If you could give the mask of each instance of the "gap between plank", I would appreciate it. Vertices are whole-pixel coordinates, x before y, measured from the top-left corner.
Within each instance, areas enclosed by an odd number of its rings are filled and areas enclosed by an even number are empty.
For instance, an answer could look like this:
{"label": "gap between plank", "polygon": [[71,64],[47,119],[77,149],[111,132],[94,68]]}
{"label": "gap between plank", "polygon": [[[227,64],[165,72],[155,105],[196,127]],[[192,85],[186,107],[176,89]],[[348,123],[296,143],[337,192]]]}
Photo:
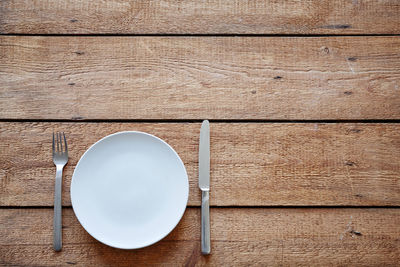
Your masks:
{"label": "gap between plank", "polygon": [[[250,205],[242,206],[233,205],[223,206],[219,206],[211,205],[210,208],[217,209],[227,209],[231,208],[244,209],[253,209],[251,208],[260,209],[400,209],[400,206],[395,206],[391,205],[387,206],[381,206],[383,205],[377,206],[338,206],[314,205],[298,206],[291,205],[285,206],[281,205],[273,206],[248,206]],[[53,206],[0,206],[0,210],[15,209],[53,209]],[[201,206],[188,205],[187,208],[201,208]],[[69,205],[62,207],[65,209],[70,209],[73,207]]]}
{"label": "gap between plank", "polygon": [[32,36],[55,37],[70,37],[68,36],[77,37],[140,37],[285,37],[289,38],[296,37],[356,37],[368,37],[372,36],[381,37],[388,37],[392,36],[395,37],[400,36],[400,34],[195,34],[186,33],[182,34],[156,33],[142,34],[124,34],[106,33],[84,34],[77,33],[53,34],[41,34],[19,33],[0,33],[0,36]]}
{"label": "gap between plank", "polygon": [[[22,123],[37,122],[37,123],[44,122],[63,123],[61,122],[86,123],[199,123],[203,121],[203,119],[0,119],[0,122],[18,122]],[[247,119],[243,120],[239,119],[207,119],[212,123],[300,123],[298,124],[305,123],[400,123],[400,119],[364,119],[356,120],[352,119],[334,120],[332,119],[324,120],[267,120],[254,119],[256,120]]]}

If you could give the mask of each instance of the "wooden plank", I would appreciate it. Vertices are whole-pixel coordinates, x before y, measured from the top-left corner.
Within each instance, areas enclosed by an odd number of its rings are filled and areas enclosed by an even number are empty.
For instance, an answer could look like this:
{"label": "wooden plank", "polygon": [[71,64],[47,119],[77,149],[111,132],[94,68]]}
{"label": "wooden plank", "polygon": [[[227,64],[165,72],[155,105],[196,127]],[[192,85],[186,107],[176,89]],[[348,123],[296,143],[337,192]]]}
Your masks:
{"label": "wooden plank", "polygon": [[6,265],[52,266],[56,265],[107,266],[157,265],[190,266],[194,265],[231,266],[243,265],[262,266],[293,265],[344,266],[354,265],[361,266],[396,266],[400,259],[400,209],[261,209],[255,208],[227,209],[211,208],[211,224],[212,254],[208,256],[200,256],[200,212],[198,208],[189,208],[176,229],[161,242],[140,250],[120,250],[105,246],[89,236],[79,224],[71,209],[65,209],[63,215],[63,251],[59,253],[52,251],[52,209],[16,209],[0,210],[0,263]]}
{"label": "wooden plank", "polygon": [[[222,206],[237,205],[241,206],[310,205],[398,206],[400,202],[400,134],[400,124],[369,124],[347,123],[333,124],[309,123],[211,123],[211,205]],[[13,123],[1,122],[0,127],[0,206],[53,206],[54,179],[55,171],[51,158],[51,135],[53,131],[62,130],[67,134],[70,152],[70,160],[65,169],[63,188],[63,205],[70,205],[69,187],[73,170],[80,157],[89,146],[102,137],[115,132],[127,130],[137,130],[151,133],[167,141],[180,155],[187,169],[190,182],[190,191],[189,204],[198,206],[200,202],[200,192],[198,188],[198,143],[200,124],[196,123]]]}
{"label": "wooden plank", "polygon": [[288,119],[292,120],[313,119],[400,119],[400,37],[346,37],[328,38],[198,37],[172,37],[168,38],[152,37],[47,37],[1,36],[0,41],[0,118],[23,119],[199,119]]}
{"label": "wooden plank", "polygon": [[74,34],[226,34],[398,34],[400,30],[400,3],[395,0],[382,1],[366,0],[359,1],[335,0],[310,0],[306,1],[296,0],[283,1],[265,0],[253,0],[243,1],[239,0],[177,1],[172,0],[150,1],[143,0],[133,1],[122,1],[80,0],[62,1],[36,0],[32,1],[14,0],[0,2],[0,33],[57,34],[63,33]]}

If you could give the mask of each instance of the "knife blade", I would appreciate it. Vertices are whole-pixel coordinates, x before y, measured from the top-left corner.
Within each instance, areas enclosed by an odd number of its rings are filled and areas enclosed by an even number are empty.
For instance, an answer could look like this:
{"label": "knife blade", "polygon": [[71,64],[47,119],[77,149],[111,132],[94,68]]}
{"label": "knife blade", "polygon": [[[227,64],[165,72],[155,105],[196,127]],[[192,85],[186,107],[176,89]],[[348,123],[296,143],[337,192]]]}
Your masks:
{"label": "knife blade", "polygon": [[210,138],[209,121],[205,119],[202,124],[200,132],[199,151],[199,187],[202,192],[201,219],[201,249],[203,254],[210,254],[211,250],[210,241],[210,229],[209,206],[209,201],[210,179]]}
{"label": "knife blade", "polygon": [[209,124],[208,120],[204,120],[202,124],[200,132],[199,153],[199,186],[201,190],[209,190],[210,184],[210,141]]}

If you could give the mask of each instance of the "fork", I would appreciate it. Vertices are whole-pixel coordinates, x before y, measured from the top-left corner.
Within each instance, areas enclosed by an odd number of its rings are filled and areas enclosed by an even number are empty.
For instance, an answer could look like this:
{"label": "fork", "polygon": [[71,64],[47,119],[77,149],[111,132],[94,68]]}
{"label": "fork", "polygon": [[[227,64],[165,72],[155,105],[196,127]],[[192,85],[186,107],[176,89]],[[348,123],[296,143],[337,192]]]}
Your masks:
{"label": "fork", "polygon": [[[62,225],[61,221],[62,213],[61,194],[62,190],[62,172],[64,167],[68,161],[68,151],[66,138],[64,133],[57,132],[55,135],[53,131],[52,153],[53,155],[53,161],[56,167],[55,189],[54,202],[54,213],[53,236],[53,247],[55,251],[60,251],[62,247]],[[64,147],[62,146],[64,141]]]}

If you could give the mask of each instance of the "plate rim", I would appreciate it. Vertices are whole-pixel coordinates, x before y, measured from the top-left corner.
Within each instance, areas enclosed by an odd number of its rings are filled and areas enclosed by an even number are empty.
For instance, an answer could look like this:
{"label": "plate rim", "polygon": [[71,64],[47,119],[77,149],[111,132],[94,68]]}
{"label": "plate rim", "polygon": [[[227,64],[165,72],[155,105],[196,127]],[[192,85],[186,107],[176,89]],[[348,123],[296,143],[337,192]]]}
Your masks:
{"label": "plate rim", "polygon": [[[72,209],[76,218],[80,224],[85,230],[89,235],[99,242],[106,245],[114,248],[128,250],[139,249],[147,247],[152,245],[158,242],[164,238],[168,235],[174,230],[181,220],[187,208],[188,201],[189,197],[190,188],[189,187],[189,180],[185,164],[184,163],[179,155],[172,146],[162,139],[152,134],[140,131],[119,131],[105,136],[98,140],[89,147],[82,155],[79,159],[75,167],[71,178],[70,187],[70,196]],[[104,140],[110,138],[114,136],[124,134],[128,134],[126,133],[140,134],[149,136],[154,138],[160,141],[168,147],[175,155],[178,159],[183,168],[186,178],[186,196],[185,205],[176,223],[166,234],[161,236],[148,244],[142,245],[143,246],[125,247],[117,246],[114,244],[100,240],[96,237],[83,225],[76,212],[74,207],[72,194],[73,188],[73,184],[75,173],[78,168],[81,161],[91,149]]]}

